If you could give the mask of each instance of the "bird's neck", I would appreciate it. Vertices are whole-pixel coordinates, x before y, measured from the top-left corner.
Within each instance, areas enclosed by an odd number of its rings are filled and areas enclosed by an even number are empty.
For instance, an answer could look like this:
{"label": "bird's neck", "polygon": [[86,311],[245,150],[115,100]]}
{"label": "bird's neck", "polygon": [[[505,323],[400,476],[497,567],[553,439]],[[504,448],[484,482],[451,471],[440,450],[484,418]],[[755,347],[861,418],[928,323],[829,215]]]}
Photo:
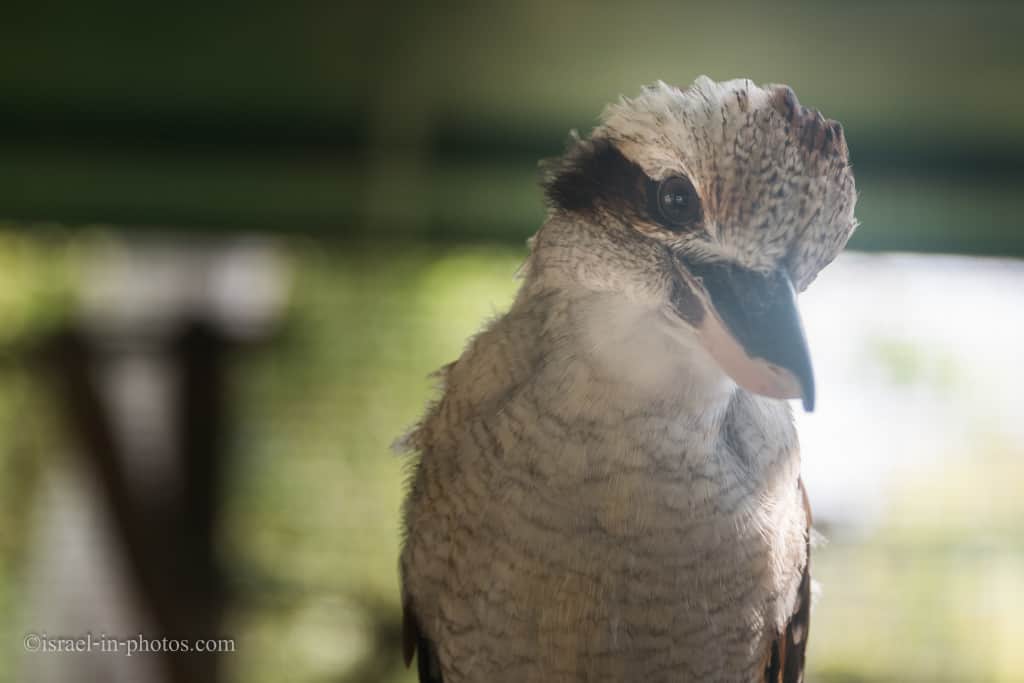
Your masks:
{"label": "bird's neck", "polygon": [[[691,520],[708,519],[722,500],[738,515],[751,515],[758,506],[793,491],[800,460],[789,409],[785,402],[757,397],[735,387],[712,362],[681,341],[656,311],[644,311],[611,295],[574,294],[563,291],[531,292],[526,290],[508,313],[478,335],[445,374],[446,393],[404,444],[438,453],[459,453],[459,465],[438,476],[455,478],[457,471],[486,473],[487,482],[527,481],[535,495],[550,497],[548,515],[571,525],[589,513],[615,516],[607,523],[625,534],[640,533],[663,514],[662,503]],[[631,472],[625,479],[610,474],[614,472]],[[448,467],[448,461],[440,459],[437,467]],[[732,517],[721,522],[731,529]]]}
{"label": "bird's neck", "polygon": [[[663,488],[645,479],[639,489],[615,489],[631,502],[620,528],[638,530],[657,515],[656,505],[668,500],[685,507],[696,519],[710,513],[705,507],[720,493],[737,510],[748,511],[793,489],[800,462],[790,411],[786,402],[754,396],[734,385],[694,341],[691,345],[659,312],[639,308],[613,294],[571,296],[563,291],[544,297],[520,298],[511,311],[475,341],[450,378],[459,396],[449,404],[458,411],[438,421],[452,425],[469,411],[478,413],[477,431],[494,434],[504,466],[529,472],[534,485],[560,492],[571,510],[590,505],[607,506],[600,495],[584,502],[575,492],[600,473],[622,470],[650,473],[655,480],[669,482]],[[485,383],[479,380],[500,377],[501,382]],[[469,392],[485,386],[486,392]]]}
{"label": "bird's neck", "polygon": [[540,340],[545,358],[537,381],[557,389],[548,393],[552,409],[564,412],[564,418],[599,419],[643,411],[673,419],[710,430],[719,425],[736,389],[734,382],[725,375],[691,332],[666,316],[661,310],[645,308],[615,293],[585,293],[545,299],[547,327]]}

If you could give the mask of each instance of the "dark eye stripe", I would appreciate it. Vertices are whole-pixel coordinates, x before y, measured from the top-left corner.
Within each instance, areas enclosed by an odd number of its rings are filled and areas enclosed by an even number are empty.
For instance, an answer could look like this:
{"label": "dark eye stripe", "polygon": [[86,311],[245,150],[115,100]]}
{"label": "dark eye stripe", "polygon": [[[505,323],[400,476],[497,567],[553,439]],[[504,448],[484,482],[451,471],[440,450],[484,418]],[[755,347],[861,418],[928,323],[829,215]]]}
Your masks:
{"label": "dark eye stripe", "polygon": [[[688,178],[674,176],[659,182],[652,179],[637,164],[625,157],[613,143],[604,139],[577,141],[562,158],[543,164],[545,194],[550,205],[569,212],[591,212],[599,209],[620,216],[626,223],[641,220],[659,224],[675,233],[699,223],[702,213],[699,197]],[[671,198],[671,207],[662,206],[659,199],[662,195]]]}
{"label": "dark eye stripe", "polygon": [[650,180],[640,167],[628,159],[608,139],[578,141],[562,158],[545,164],[546,177],[544,183],[545,193],[550,204],[567,211],[591,211],[600,208],[621,214],[636,215],[637,211],[644,208],[645,196],[645,185]]}

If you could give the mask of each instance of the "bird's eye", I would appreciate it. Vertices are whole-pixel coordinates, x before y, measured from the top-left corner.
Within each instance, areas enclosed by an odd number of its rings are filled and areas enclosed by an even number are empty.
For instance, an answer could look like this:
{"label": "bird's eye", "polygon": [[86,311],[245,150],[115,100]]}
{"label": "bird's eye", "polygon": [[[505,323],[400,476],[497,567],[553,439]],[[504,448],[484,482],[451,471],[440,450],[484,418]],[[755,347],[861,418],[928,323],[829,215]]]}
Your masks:
{"label": "bird's eye", "polygon": [[655,196],[657,203],[657,215],[661,222],[668,227],[678,229],[685,227],[697,221],[701,217],[700,202],[694,187],[688,179],[680,176],[672,176],[663,180],[658,184]]}

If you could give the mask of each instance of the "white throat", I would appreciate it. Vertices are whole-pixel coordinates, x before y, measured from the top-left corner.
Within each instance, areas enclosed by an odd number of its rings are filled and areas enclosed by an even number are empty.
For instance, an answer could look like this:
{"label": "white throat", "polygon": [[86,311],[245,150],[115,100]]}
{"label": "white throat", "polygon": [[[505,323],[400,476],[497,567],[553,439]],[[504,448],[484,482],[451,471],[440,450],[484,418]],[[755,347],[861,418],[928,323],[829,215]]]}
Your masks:
{"label": "white throat", "polygon": [[681,415],[695,421],[718,421],[737,387],[701,345],[692,329],[660,309],[647,308],[617,294],[602,294],[588,297],[579,302],[580,336],[584,353],[593,363],[599,373],[622,386],[630,400],[655,402],[677,406]]}

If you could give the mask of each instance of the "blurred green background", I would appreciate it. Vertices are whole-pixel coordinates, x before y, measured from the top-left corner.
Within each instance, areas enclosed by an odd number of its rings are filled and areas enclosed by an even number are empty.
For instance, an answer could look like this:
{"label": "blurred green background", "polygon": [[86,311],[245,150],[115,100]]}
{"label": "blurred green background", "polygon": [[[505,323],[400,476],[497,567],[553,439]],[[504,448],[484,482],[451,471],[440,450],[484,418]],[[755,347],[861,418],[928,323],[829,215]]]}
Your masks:
{"label": "blurred green background", "polygon": [[[28,3],[3,8],[0,34],[0,348],[13,348],[40,337],[75,311],[81,270],[105,244],[144,239],[270,237],[286,257],[293,281],[284,342],[235,363],[235,455],[222,540],[239,598],[228,619],[239,650],[225,659],[231,681],[411,681],[400,662],[396,559],[405,463],[387,450],[433,395],[427,374],[458,355],[467,336],[512,300],[515,270],[545,213],[536,181],[536,160],[559,154],[569,129],[589,130],[604,104],[659,78],[683,86],[699,75],[790,84],[804,103],[844,122],[861,196],[853,250],[934,252],[1014,258],[1024,255],[1024,44],[1024,4],[1013,2],[817,2],[776,3],[540,2],[489,4],[339,3],[179,5]],[[1024,445],[993,427],[953,460],[916,462],[904,475],[886,480],[888,506],[868,524],[821,518],[829,543],[816,551],[816,577],[825,588],[813,617],[808,681],[1022,681],[1024,672]],[[4,362],[0,375],[0,680],[18,680],[34,500],[63,438],[44,392],[26,368]],[[932,348],[879,344],[861,357],[864,371],[889,368],[893,387],[916,382]],[[1023,307],[988,322],[992,336],[1020,329]],[[999,265],[1016,273],[1007,286],[1024,284],[1017,261]],[[948,392],[950,384],[923,381],[922,392]],[[1007,381],[1024,380],[1020,363],[1006,368]],[[935,260],[933,268],[956,270],[960,261]]]}

